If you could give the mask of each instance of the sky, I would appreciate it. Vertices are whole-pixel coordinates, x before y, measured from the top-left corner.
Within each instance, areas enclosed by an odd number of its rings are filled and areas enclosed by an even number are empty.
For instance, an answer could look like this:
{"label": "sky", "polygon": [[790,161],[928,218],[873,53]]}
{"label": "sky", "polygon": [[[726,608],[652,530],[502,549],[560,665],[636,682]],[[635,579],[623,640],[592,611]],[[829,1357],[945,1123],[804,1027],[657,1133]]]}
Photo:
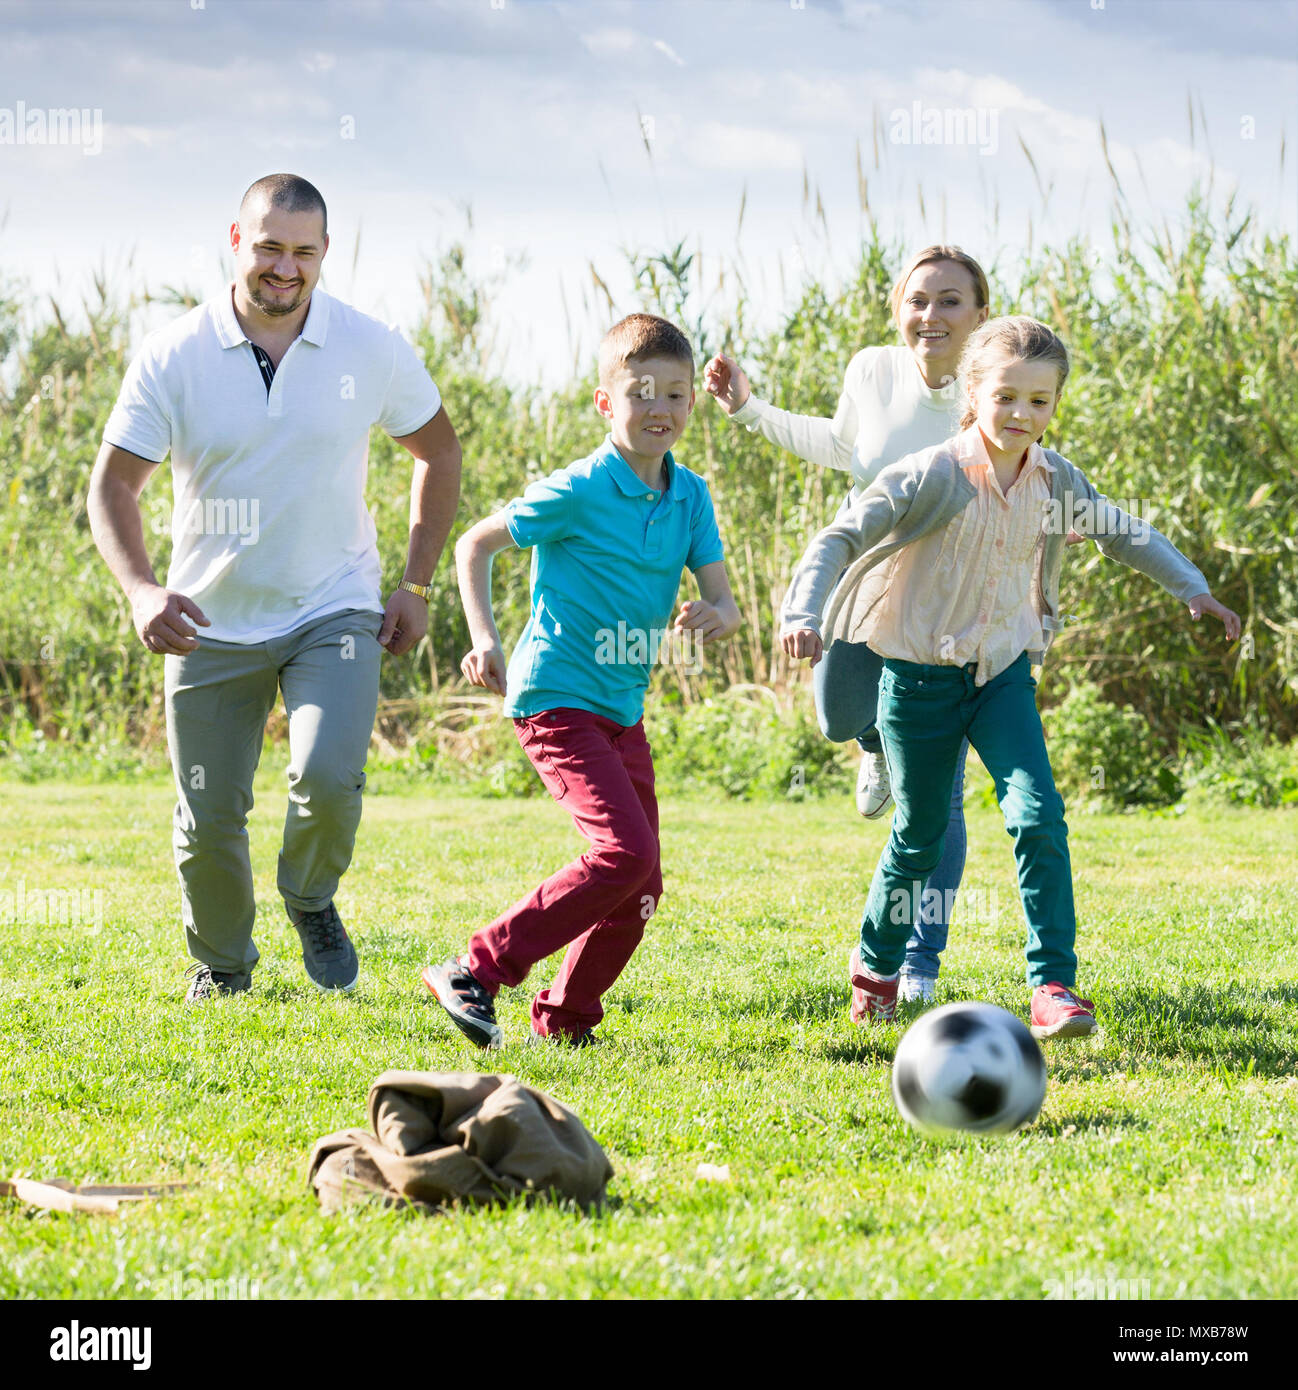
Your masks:
{"label": "sky", "polygon": [[[1137,221],[1177,216],[1194,181],[1256,210],[1261,226],[1298,234],[1298,0],[521,0],[0,0],[0,276],[74,309],[98,272],[135,289],[175,286],[212,296],[228,278],[228,233],[243,189],[266,172],[296,172],[318,185],[329,206],[331,242],[323,283],[330,292],[407,328],[418,316],[420,268],[459,241],[474,275],[491,278],[499,366],[513,381],[554,385],[588,363],[608,322],[638,307],[627,252],[656,253],[681,242],[699,257],[705,288],[739,272],[761,320],[773,323],[807,275],[833,280],[848,273],[864,229],[857,151],[869,206],[886,240],[908,249],[952,239],[990,266],[1079,234],[1107,242],[1113,192],[1099,130]],[[156,304],[136,315],[134,336],[177,310]],[[613,306],[595,288],[592,267],[611,290]]]}

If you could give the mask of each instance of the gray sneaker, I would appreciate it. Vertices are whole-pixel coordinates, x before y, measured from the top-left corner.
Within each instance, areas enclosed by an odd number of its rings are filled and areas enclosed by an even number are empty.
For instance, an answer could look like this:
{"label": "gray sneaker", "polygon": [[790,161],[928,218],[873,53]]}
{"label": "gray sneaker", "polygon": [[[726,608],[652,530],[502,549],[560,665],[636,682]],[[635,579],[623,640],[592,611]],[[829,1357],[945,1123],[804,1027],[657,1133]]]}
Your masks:
{"label": "gray sneaker", "polygon": [[301,911],[286,904],[286,910],[301,939],[305,971],[313,984],[322,991],[338,990],[348,992],[355,988],[359,979],[359,963],[354,947],[332,902],[326,907],[316,911]]}
{"label": "gray sneaker", "polygon": [[217,972],[203,962],[196,962],[185,971],[185,978],[191,981],[185,997],[185,1003],[194,1003],[217,997],[246,992],[251,987],[251,975],[247,972]]}

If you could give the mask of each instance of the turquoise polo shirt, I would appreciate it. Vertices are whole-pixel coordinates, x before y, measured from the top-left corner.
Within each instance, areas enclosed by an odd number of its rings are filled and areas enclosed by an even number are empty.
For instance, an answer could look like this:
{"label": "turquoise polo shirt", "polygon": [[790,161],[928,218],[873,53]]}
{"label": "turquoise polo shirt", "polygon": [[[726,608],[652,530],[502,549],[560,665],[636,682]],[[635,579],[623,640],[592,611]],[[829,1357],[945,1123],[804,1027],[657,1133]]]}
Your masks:
{"label": "turquoise polo shirt", "polygon": [[643,483],[608,438],[596,453],[534,483],[502,511],[509,533],[519,548],[532,547],[530,617],[508,663],[504,714],[517,719],[564,706],[590,710],[628,727],[639,721],[657,649],[670,625],[684,567],[693,571],[724,558],[710,494],[705,481],[666,454],[667,487],[659,492]]}

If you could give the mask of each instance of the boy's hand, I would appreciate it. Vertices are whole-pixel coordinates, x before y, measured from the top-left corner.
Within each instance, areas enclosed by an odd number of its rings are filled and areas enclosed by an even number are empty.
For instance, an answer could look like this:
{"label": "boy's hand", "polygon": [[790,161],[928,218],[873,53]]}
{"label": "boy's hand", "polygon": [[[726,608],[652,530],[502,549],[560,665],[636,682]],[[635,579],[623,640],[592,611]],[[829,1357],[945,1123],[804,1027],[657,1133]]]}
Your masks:
{"label": "boy's hand", "polygon": [[1212,614],[1222,621],[1229,639],[1233,641],[1239,637],[1241,629],[1241,621],[1238,615],[1214,599],[1209,592],[1191,597],[1188,601],[1188,605],[1192,619],[1197,622],[1204,613]]}
{"label": "boy's hand", "polygon": [[706,391],[713,396],[726,414],[731,415],[746,403],[751,393],[749,380],[736,360],[720,352],[705,366],[704,385]]}
{"label": "boy's hand", "polygon": [[473,685],[493,691],[503,696],[506,692],[506,663],[502,649],[499,644],[493,643],[474,647],[462,660],[461,669],[466,679]]}
{"label": "boy's hand", "polygon": [[821,636],[813,630],[804,628],[784,634],[781,638],[781,646],[785,653],[796,660],[809,657],[812,668],[818,663],[823,653],[823,644]]}
{"label": "boy's hand", "polygon": [[697,632],[701,640],[705,644],[728,634],[726,624],[717,607],[702,600],[693,600],[683,603],[674,623],[674,628],[679,631],[687,630]]}

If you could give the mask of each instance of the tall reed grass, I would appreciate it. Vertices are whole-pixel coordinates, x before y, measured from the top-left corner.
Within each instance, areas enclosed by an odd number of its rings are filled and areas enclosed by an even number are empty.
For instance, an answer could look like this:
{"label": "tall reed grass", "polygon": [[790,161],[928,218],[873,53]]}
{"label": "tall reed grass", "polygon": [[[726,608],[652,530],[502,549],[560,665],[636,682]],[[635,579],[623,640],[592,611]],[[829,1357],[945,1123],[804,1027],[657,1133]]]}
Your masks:
{"label": "tall reed grass", "polygon": [[[1172,751],[1184,726],[1240,728],[1288,740],[1298,734],[1298,271],[1292,242],[1196,189],[1177,216],[1140,226],[1115,178],[1111,241],[1102,247],[1080,238],[1030,252],[1011,277],[993,276],[993,311],[1030,313],[1052,324],[1070,345],[1076,367],[1047,442],[1077,462],[1108,496],[1145,500],[1155,525],[1202,567],[1217,597],[1245,615],[1244,639],[1234,647],[1141,576],[1104,561],[1090,545],[1069,550],[1062,594],[1069,621],[1057,640],[1042,683],[1047,705],[1081,684],[1138,713],[1156,750]],[[101,274],[80,307],[84,326],[72,329],[67,305],[29,301],[19,287],[0,285],[0,338],[15,386],[0,401],[0,452],[7,474],[0,490],[0,713],[10,737],[161,743],[161,668],[135,641],[126,603],[94,550],[84,509],[87,479],[128,358],[127,322],[140,293]],[[896,340],[887,315],[887,291],[907,249],[884,238],[859,177],[865,233],[851,274],[835,285],[811,279],[794,288],[775,328],[759,329],[739,256],[720,262],[707,284],[685,243],[630,258],[638,306],[680,321],[693,335],[701,361],[723,344],[746,364],[759,395],[802,413],[832,414],[847,361],[861,346]],[[704,398],[678,452],[711,483],[744,629],[699,675],[666,666],[655,675],[653,699],[683,708],[734,685],[784,698],[806,680],[779,652],[774,612],[801,548],[834,511],[846,482],[735,428]],[[473,281],[460,243],[422,270],[422,302],[410,333],[442,390],[467,460],[457,531],[519,493],[528,481],[590,452],[602,434],[590,404],[595,363],[582,361],[568,384],[548,392],[509,384],[496,366],[490,283]],[[429,636],[411,660],[385,662],[379,739],[400,743],[413,728],[433,725],[446,751],[472,757],[485,710],[458,675],[467,636],[448,555],[435,575]],[[399,579],[405,546],[409,458],[378,430],[372,441],[370,494],[389,586]],[[497,560],[494,602],[507,642],[521,629],[528,603],[526,556]],[[170,488],[159,475],[144,494],[145,524],[160,575],[167,565]],[[615,309],[605,278],[592,265],[591,291]],[[194,298],[181,289],[166,291],[179,310]]]}

